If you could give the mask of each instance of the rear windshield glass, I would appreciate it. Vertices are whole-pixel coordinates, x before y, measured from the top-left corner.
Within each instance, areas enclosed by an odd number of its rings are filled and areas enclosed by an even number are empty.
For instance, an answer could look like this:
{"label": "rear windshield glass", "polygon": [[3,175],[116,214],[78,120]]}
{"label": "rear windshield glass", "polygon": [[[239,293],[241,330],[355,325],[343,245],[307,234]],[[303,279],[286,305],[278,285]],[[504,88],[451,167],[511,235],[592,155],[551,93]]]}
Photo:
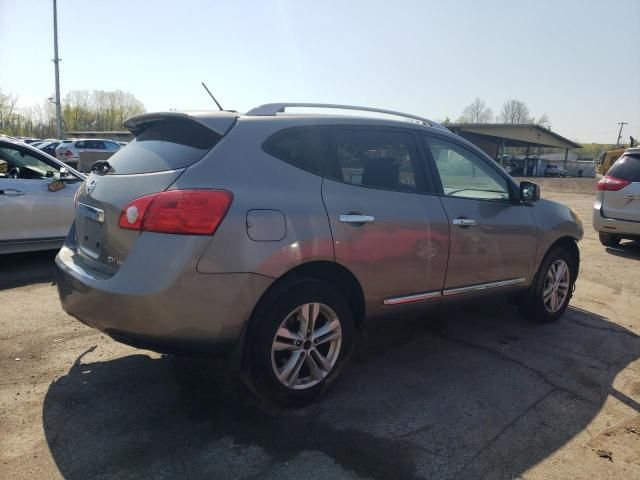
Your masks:
{"label": "rear windshield glass", "polygon": [[156,124],[148,128],[125,147],[121,149],[108,159],[112,169],[111,174],[138,174],[180,169],[191,165],[199,160],[212,148],[217,144],[222,136],[195,122],[182,120],[173,120]]}
{"label": "rear windshield glass", "polygon": [[606,174],[608,175],[623,180],[634,182],[640,182],[640,155],[624,155],[619,158]]}

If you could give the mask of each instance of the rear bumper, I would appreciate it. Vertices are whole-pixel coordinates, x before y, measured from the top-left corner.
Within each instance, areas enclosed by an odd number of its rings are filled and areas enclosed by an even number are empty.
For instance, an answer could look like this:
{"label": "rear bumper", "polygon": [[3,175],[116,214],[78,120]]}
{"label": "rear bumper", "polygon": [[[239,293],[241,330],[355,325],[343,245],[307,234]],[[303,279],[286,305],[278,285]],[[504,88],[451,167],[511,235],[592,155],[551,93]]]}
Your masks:
{"label": "rear bumper", "polygon": [[145,276],[149,281],[133,282],[127,276],[127,268],[122,268],[114,276],[107,278],[85,266],[72,247],[64,246],[56,257],[56,267],[57,285],[63,309],[78,320],[109,335],[117,341],[138,347],[169,353],[181,352],[215,354],[227,352],[235,347],[254,306],[273,280],[267,277],[249,273],[201,274],[190,268],[176,268],[176,262],[157,261],[146,266]]}
{"label": "rear bumper", "polygon": [[593,227],[598,232],[607,233],[615,235],[636,237],[640,237],[640,222],[620,220],[611,218],[603,217],[600,206],[596,201],[593,211]]}

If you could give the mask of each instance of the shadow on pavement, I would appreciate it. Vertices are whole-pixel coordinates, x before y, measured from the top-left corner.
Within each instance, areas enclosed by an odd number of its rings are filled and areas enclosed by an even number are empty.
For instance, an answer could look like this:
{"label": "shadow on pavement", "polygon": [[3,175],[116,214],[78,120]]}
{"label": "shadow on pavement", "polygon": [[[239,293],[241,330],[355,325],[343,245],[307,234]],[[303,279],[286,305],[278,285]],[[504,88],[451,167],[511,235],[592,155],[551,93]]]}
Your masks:
{"label": "shadow on pavement", "polygon": [[322,478],[355,475],[371,478],[513,478],[544,459],[580,432],[596,416],[608,395],[615,395],[640,413],[640,404],[613,388],[614,377],[640,356],[639,336],[595,314],[571,308],[557,324],[540,326],[524,322],[509,304],[493,304],[456,308],[444,313],[448,323],[443,329],[430,330],[423,319],[396,319],[373,323],[361,339],[350,365],[324,398],[306,409],[285,411],[262,408],[228,370],[226,361],[190,360],[167,357],[153,359],[141,353],[106,361],[86,362],[80,357],[67,374],[50,385],[43,407],[43,423],[48,445],[62,475],[68,479],[109,477],[144,478],[239,478],[255,476]]}
{"label": "shadow on pavement", "polygon": [[25,286],[36,283],[47,282],[54,282],[54,271],[55,265],[54,260],[58,250],[47,250],[45,251],[31,252],[2,255],[0,257],[0,290]]}
{"label": "shadow on pavement", "polygon": [[610,254],[615,256],[637,260],[640,260],[640,241],[622,242],[618,247],[607,247],[606,252]]}

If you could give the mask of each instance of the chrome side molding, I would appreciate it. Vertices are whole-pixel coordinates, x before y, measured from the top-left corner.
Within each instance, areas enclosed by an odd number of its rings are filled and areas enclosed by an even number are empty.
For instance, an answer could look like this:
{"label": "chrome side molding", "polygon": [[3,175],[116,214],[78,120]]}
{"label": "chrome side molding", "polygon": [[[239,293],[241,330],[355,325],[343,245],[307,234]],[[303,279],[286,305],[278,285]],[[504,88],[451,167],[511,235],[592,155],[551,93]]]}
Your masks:
{"label": "chrome side molding", "polygon": [[396,305],[415,302],[420,301],[436,299],[441,297],[442,295],[441,291],[434,291],[432,292],[428,292],[405,296],[399,297],[394,297],[387,299],[383,301],[384,305]]}
{"label": "chrome side molding", "polygon": [[450,296],[487,290],[495,288],[520,285],[525,284],[526,278],[516,278],[507,280],[486,283],[437,291],[426,292],[404,296],[387,298],[383,300],[383,304],[392,306],[397,305],[422,301],[438,299],[444,296]]}
{"label": "chrome side molding", "polygon": [[443,290],[443,296],[449,296],[480,291],[496,288],[519,285],[524,284],[526,280],[525,278],[515,278],[517,279],[512,279],[494,282],[485,283],[468,286],[449,289]]}

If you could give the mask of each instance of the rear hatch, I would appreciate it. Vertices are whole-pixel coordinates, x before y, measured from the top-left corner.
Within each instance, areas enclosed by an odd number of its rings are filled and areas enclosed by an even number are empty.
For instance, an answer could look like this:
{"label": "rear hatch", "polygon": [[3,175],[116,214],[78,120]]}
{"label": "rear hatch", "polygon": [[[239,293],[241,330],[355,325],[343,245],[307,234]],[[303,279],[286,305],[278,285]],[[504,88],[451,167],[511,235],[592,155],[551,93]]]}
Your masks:
{"label": "rear hatch", "polygon": [[141,233],[135,230],[124,229],[119,226],[122,209],[131,201],[147,195],[164,191],[171,186],[184,170],[204,157],[221,139],[235,122],[235,116],[222,111],[215,122],[185,114],[172,112],[167,114],[147,114],[135,117],[126,122],[125,126],[136,135],[135,139],[107,160],[98,163],[77,193],[75,227],[78,253],[87,265],[107,275],[113,275],[126,260],[127,256]]}
{"label": "rear hatch", "polygon": [[603,191],[602,214],[606,217],[621,220],[640,222],[640,153],[626,153],[619,158],[606,174],[608,178],[612,177],[620,181],[615,188],[622,187],[618,189],[614,189],[608,188]]}
{"label": "rear hatch", "polygon": [[72,140],[63,140],[62,143],[57,146],[55,152],[55,156],[59,159],[64,161],[65,159],[65,153],[68,149],[68,147],[72,144]]}

